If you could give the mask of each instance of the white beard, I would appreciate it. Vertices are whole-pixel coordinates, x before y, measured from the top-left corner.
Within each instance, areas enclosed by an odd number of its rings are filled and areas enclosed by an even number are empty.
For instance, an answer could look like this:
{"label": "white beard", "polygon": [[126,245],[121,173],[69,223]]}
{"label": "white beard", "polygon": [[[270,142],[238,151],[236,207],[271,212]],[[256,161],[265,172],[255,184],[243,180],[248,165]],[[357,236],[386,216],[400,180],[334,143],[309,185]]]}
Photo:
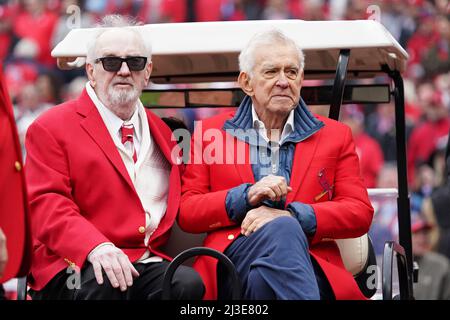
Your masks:
{"label": "white beard", "polygon": [[129,105],[130,107],[134,107],[134,105],[137,101],[139,97],[140,93],[140,91],[135,87],[130,88],[132,89],[116,89],[112,86],[111,85],[108,89],[108,94],[111,105],[113,108],[120,107],[124,107]]}

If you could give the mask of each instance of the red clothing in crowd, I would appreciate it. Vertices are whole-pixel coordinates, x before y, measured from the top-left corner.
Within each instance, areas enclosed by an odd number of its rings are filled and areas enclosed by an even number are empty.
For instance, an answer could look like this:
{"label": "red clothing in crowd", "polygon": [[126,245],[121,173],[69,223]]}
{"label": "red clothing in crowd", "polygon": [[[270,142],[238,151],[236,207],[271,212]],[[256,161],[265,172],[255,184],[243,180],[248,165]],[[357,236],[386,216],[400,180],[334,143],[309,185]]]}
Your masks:
{"label": "red clothing in crowd", "polygon": [[376,140],[365,133],[362,133],[354,137],[355,144],[357,153],[359,157],[361,174],[363,178],[364,182],[366,188],[372,188],[376,187],[376,185],[378,174],[384,164],[384,160],[383,153],[379,144]]}
{"label": "red clothing in crowd", "polygon": [[160,12],[161,16],[165,22],[186,22],[186,13],[187,12],[186,5],[186,1],[182,0],[161,0],[160,7]]}
{"label": "red clothing in crowd", "polygon": [[196,21],[202,22],[203,21],[220,21],[222,20],[221,16],[221,8],[222,0],[197,0],[196,3]]}
{"label": "red clothing in crowd", "polygon": [[450,121],[448,117],[446,117],[435,122],[429,121],[424,122],[413,130],[407,146],[408,174],[409,181],[412,182],[414,175],[414,168],[417,163],[428,161],[430,157],[437,148],[437,143],[448,135],[450,127]]}
{"label": "red clothing in crowd", "polygon": [[135,17],[139,21],[145,24],[150,22],[150,4],[151,6],[150,0],[136,0],[132,1],[108,1],[106,10],[107,14],[119,14],[124,16],[128,16]]}
{"label": "red clothing in crowd", "polygon": [[[0,61],[6,60],[5,59],[8,53],[11,42],[10,36],[8,34],[4,33],[0,33]],[[1,20],[1,16],[0,18]]]}
{"label": "red clothing in crowd", "polygon": [[434,31],[429,34],[425,34],[417,32],[411,38],[408,42],[407,50],[409,55],[408,64],[411,65],[421,63],[422,59],[430,47],[439,40],[439,33],[436,31]]}
{"label": "red clothing in crowd", "polygon": [[[8,53],[11,43],[11,36],[7,29],[5,30],[0,30],[0,62],[4,60],[6,57]],[[2,25],[6,23],[10,23],[12,19],[12,11],[13,11],[11,7],[7,5],[0,5],[0,25]]]}
{"label": "red clothing in crowd", "polygon": [[54,13],[46,10],[41,16],[34,16],[25,11],[21,11],[16,17],[13,24],[13,32],[20,38],[27,38],[35,41],[38,46],[39,50],[37,61],[47,66],[53,66],[56,60],[51,57],[51,39],[59,17]]}
{"label": "red clothing in crowd", "polygon": [[37,78],[39,73],[37,64],[33,63],[33,61],[27,60],[15,60],[8,63],[5,68],[5,80],[8,87],[10,96],[14,98],[20,93],[22,89],[25,85],[34,83]]}
{"label": "red clothing in crowd", "polygon": [[[296,19],[303,19],[308,16],[309,11],[308,13],[309,8],[308,7],[305,3],[304,1],[292,0],[287,0],[287,5],[291,18]],[[330,9],[329,4],[325,2],[321,6],[320,11],[324,18],[325,18],[329,17],[330,13]]]}
{"label": "red clothing in crowd", "polygon": [[[195,0],[195,9],[196,21],[200,22],[211,21],[222,21],[221,6],[223,0]],[[187,0],[162,0],[160,9],[162,17],[169,22],[185,22],[187,17]]]}
{"label": "red clothing in crowd", "polygon": [[423,112],[418,105],[411,102],[405,101],[405,113],[406,121],[415,124],[419,122]]}

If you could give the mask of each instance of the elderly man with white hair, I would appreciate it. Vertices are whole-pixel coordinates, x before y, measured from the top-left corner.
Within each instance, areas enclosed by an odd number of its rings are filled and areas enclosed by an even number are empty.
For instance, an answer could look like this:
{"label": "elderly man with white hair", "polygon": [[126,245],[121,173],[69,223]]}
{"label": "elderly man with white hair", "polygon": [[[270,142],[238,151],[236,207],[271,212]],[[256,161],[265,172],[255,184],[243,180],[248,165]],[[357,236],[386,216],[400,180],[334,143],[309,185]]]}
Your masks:
{"label": "elderly man with white hair", "polygon": [[[358,237],[368,232],[372,219],[373,210],[361,178],[357,156],[350,128],[333,120],[312,114],[299,96],[304,76],[304,54],[295,42],[276,29],[255,35],[239,55],[240,71],[238,81],[246,96],[235,113],[227,113],[205,120],[195,128],[203,132],[193,134],[191,157],[198,154],[206,156],[201,163],[193,162],[187,165],[182,180],[182,196],[179,219],[180,227],[189,232],[208,232],[204,245],[225,253],[235,265],[243,286],[244,299],[365,299],[351,273],[346,270],[334,239]],[[202,277],[206,287],[205,299],[228,298],[229,287],[228,278],[216,261],[201,256],[193,265]],[[195,138],[207,135],[210,129],[220,130],[222,136],[196,142]],[[225,161],[213,161],[207,157],[215,147],[215,155],[227,155]],[[228,141],[217,151],[217,141]]]}
{"label": "elderly man with white hair", "polygon": [[[26,169],[34,243],[33,260],[30,277],[31,295],[33,299],[161,299],[162,280],[170,259],[162,250],[177,215],[180,197],[180,178],[179,165],[172,162],[170,155],[175,142],[171,142],[171,131],[157,116],[145,109],[139,99],[143,89],[148,83],[152,69],[151,48],[134,28],[125,28],[129,23],[119,16],[106,16],[103,27],[89,46],[86,62],[86,70],[89,80],[79,98],[52,108],[41,116],[30,126],[26,138],[27,160]],[[204,289],[200,276],[191,268],[182,266],[174,275],[172,295],[173,299],[202,299]]]}

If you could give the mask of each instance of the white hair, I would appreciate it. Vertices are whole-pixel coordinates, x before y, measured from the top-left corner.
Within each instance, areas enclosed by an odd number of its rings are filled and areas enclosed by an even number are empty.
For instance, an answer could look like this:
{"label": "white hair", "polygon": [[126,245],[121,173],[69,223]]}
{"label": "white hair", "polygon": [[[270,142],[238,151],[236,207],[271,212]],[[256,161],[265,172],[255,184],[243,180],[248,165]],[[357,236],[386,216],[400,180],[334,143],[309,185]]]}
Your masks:
{"label": "white hair", "polygon": [[282,32],[276,29],[272,29],[270,30],[261,32],[254,35],[240,53],[239,58],[239,67],[241,72],[245,72],[251,76],[252,76],[255,62],[255,53],[257,48],[263,46],[273,46],[279,44],[290,46],[296,49],[298,53],[298,58],[300,67],[300,71],[303,71],[304,65],[305,56],[303,52],[296,42],[292,39],[288,37]]}
{"label": "white hair", "polygon": [[93,64],[96,58],[96,51],[97,41],[100,36],[105,32],[111,29],[116,28],[125,28],[136,35],[142,44],[146,52],[146,55],[148,59],[148,64],[151,60],[152,50],[151,42],[145,40],[142,36],[134,27],[141,25],[133,19],[129,17],[125,17],[120,15],[108,15],[103,17],[100,23],[96,27],[100,29],[92,39],[88,42],[87,47],[87,51],[86,62]]}

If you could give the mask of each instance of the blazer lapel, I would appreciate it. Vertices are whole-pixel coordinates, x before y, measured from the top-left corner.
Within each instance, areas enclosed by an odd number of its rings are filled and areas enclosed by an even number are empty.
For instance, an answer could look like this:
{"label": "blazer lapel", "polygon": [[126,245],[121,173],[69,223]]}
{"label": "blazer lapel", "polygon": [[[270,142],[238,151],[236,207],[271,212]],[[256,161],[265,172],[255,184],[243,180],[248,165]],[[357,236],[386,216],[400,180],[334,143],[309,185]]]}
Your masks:
{"label": "blazer lapel", "polygon": [[314,156],[321,136],[322,131],[321,133],[320,129],[317,133],[311,136],[305,140],[296,144],[296,146],[294,155],[292,172],[290,185],[293,190],[292,192],[288,193],[286,200],[286,205],[292,202],[300,188],[302,182]]}
{"label": "blazer lapel", "polygon": [[77,112],[85,118],[81,120],[80,124],[83,128],[96,143],[119,173],[134,190],[134,186],[131,180],[121,157],[97,109],[85,90],[84,90],[79,99],[79,103],[77,105]]}

